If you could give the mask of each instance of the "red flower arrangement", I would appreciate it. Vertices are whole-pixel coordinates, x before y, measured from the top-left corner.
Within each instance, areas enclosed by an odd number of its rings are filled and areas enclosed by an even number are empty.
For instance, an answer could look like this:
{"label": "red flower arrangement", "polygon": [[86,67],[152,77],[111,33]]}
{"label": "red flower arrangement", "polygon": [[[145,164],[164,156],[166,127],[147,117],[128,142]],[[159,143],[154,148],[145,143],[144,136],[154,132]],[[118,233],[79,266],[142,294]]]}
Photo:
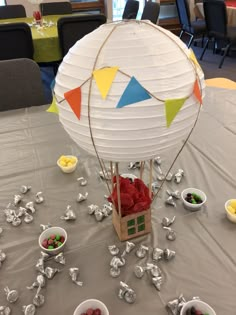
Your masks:
{"label": "red flower arrangement", "polygon": [[[133,181],[128,178],[124,178],[120,176],[119,178],[120,184],[120,193],[121,209],[121,213],[122,217],[149,209],[152,200],[149,195],[149,190],[146,186],[141,179],[137,178]],[[118,210],[118,201],[116,181],[116,176],[113,179],[115,186],[111,195],[108,199],[108,201],[112,202]]]}

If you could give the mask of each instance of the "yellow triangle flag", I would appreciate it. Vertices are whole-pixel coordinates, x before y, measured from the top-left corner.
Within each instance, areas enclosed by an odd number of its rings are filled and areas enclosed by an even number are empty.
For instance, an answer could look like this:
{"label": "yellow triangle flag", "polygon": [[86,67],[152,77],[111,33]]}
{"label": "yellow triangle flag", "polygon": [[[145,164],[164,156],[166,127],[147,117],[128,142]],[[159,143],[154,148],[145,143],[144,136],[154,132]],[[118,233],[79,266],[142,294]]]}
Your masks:
{"label": "yellow triangle flag", "polygon": [[199,64],[197,59],[192,49],[190,47],[190,53],[189,57],[193,62],[195,65],[196,66],[200,68],[202,71],[200,64]]}
{"label": "yellow triangle flag", "polygon": [[170,127],[171,124],[174,119],[181,108],[185,102],[187,98],[185,97],[186,98],[178,99],[171,99],[165,100],[165,107],[166,117],[167,127]]}
{"label": "yellow triangle flag", "polygon": [[118,67],[112,67],[108,68],[105,68],[93,71],[93,75],[99,90],[103,99],[106,99],[106,97],[109,91],[115,77],[118,70]]}
{"label": "yellow triangle flag", "polygon": [[53,98],[52,102],[50,106],[46,111],[49,112],[59,114],[59,111],[56,103],[56,99],[54,95]]}

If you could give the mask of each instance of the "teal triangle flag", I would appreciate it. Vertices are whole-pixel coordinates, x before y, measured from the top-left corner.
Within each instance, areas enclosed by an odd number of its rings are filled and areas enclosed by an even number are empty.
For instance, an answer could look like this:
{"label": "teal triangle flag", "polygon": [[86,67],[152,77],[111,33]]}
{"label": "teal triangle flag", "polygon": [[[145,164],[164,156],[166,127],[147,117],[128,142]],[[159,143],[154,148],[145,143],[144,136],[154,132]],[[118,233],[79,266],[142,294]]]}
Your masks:
{"label": "teal triangle flag", "polygon": [[50,85],[50,89],[53,90],[55,86],[55,79],[53,79]]}
{"label": "teal triangle flag", "polygon": [[151,97],[147,92],[141,85],[134,77],[132,77],[127,86],[118,103],[116,107],[117,108],[121,108],[125,106],[143,101],[151,98]]}

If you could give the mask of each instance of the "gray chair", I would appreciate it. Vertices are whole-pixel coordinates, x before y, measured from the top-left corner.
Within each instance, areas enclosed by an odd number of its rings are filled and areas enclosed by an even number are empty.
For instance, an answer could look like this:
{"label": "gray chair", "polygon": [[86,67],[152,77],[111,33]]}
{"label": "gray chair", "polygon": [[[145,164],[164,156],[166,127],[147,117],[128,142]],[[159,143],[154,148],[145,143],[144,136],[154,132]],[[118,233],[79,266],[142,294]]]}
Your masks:
{"label": "gray chair", "polygon": [[17,18],[26,17],[26,12],[24,6],[20,4],[16,4],[18,5],[10,5],[0,6],[0,19],[4,19]]}
{"label": "gray chair", "polygon": [[70,2],[45,2],[47,3],[40,3],[40,9],[42,16],[53,15],[72,14],[72,7]]}
{"label": "gray chair", "polygon": [[57,24],[59,40],[63,56],[65,56],[69,50],[75,43],[86,35],[93,31],[101,25],[106,23],[106,16],[102,14],[90,14],[86,15],[82,15],[63,17],[59,19]]}
{"label": "gray chair", "polygon": [[160,4],[155,2],[149,1],[145,4],[141,18],[141,20],[149,20],[153,23],[156,24],[159,16],[160,8]]}
{"label": "gray chair", "polygon": [[33,59],[33,55],[34,51],[31,31],[29,26],[25,23],[21,22],[22,23],[12,23],[0,24],[0,60],[4,60],[20,58],[28,58]]}
{"label": "gray chair", "polygon": [[29,59],[21,58],[23,59],[14,59],[10,60],[0,61],[0,111],[4,111],[21,108],[46,104],[46,101],[43,88],[39,66],[33,60]]}
{"label": "gray chair", "polygon": [[127,0],[125,7],[123,12],[122,19],[136,19],[138,13],[139,7],[139,1],[133,0]]}

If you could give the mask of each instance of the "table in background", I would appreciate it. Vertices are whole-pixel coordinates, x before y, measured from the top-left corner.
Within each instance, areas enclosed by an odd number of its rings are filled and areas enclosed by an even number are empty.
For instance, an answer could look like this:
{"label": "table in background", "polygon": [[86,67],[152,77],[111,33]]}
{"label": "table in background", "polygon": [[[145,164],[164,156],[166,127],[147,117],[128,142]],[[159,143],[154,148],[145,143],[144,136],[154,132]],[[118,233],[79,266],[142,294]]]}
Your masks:
{"label": "table in background", "polygon": [[38,28],[35,24],[33,26],[34,19],[29,17],[25,18],[4,19],[0,20],[0,23],[9,23],[24,22],[31,25],[31,31],[33,40],[34,50],[34,60],[39,63],[48,62],[59,61],[62,59],[62,55],[60,47],[58,35],[57,24],[58,19],[63,16],[57,15],[53,15],[51,16],[43,16],[43,20],[48,23],[51,21],[54,24],[50,26],[45,26],[45,23],[42,28]]}
{"label": "table in background", "polygon": [[[234,1],[226,1],[227,10],[228,22],[228,26],[236,26],[236,2]],[[204,14],[203,3],[196,3],[195,8],[195,15],[196,17],[204,19]]]}
{"label": "table in background", "polygon": [[[152,234],[133,240],[138,248],[141,243],[151,247],[169,248],[176,251],[176,256],[172,261],[159,263],[163,273],[164,282],[159,293],[151,284],[151,279],[147,273],[141,280],[134,277],[133,270],[135,264],[143,265],[152,261],[151,255],[141,260],[136,257],[134,251],[127,256],[127,263],[121,270],[121,276],[115,279],[110,277],[109,273],[111,256],[106,246],[115,244],[123,251],[125,244],[119,241],[112,225],[110,217],[99,223],[87,211],[87,206],[92,203],[102,205],[107,192],[105,184],[98,175],[99,168],[96,158],[87,154],[73,143],[58,121],[58,116],[45,111],[46,106],[29,108],[0,113],[0,177],[1,181],[0,192],[0,223],[4,230],[0,238],[0,248],[6,253],[7,257],[0,270],[0,305],[7,305],[3,288],[7,286],[20,292],[20,300],[11,306],[14,314],[21,314],[21,305],[30,304],[35,293],[25,288],[35,281],[37,273],[35,267],[36,262],[40,254],[38,243],[39,225],[49,223],[66,228],[68,235],[68,242],[65,250],[66,264],[64,268],[52,261],[45,263],[63,270],[53,278],[47,281],[47,286],[41,290],[46,299],[45,304],[37,310],[37,314],[71,314],[79,303],[88,298],[98,298],[107,305],[111,315],[121,315],[166,314],[165,303],[182,293],[189,299],[194,296],[199,296],[213,307],[218,315],[235,315],[236,265],[235,237],[236,225],[228,221],[225,215],[224,204],[226,200],[236,197],[235,177],[236,173],[235,159],[236,155],[235,139],[236,131],[236,92],[217,88],[206,88],[206,95],[198,123],[190,139],[173,168],[173,173],[179,168],[184,168],[185,176],[179,185],[167,182],[152,207]],[[21,185],[32,185],[32,190],[23,197],[25,201],[33,200],[35,193],[42,191],[46,202],[36,206],[37,210],[31,224],[22,223],[18,228],[6,223],[3,210],[18,192]],[[181,201],[177,201],[177,207],[166,206],[164,202],[166,198],[166,188],[182,190],[187,187],[201,188],[206,194],[208,199],[205,207],[197,213],[190,213],[183,208]],[[61,154],[70,154],[79,155],[79,162],[76,172],[71,174],[63,174],[55,163]],[[131,306],[118,298],[119,280],[127,282],[137,293],[137,301]],[[176,214],[176,221],[173,226],[177,233],[177,238],[173,243],[165,239],[166,231],[161,228],[161,221],[164,216],[172,217]],[[68,274],[69,267],[80,267],[79,280],[84,281],[84,287],[79,287],[72,283]],[[77,221],[65,222],[60,218],[69,203],[77,214]],[[76,198],[78,192],[84,193],[89,192],[88,200],[78,204]],[[162,155],[162,169],[166,170],[172,155]],[[88,181],[88,186],[80,187],[76,179],[83,175]],[[122,167],[127,174],[127,164]]]}

